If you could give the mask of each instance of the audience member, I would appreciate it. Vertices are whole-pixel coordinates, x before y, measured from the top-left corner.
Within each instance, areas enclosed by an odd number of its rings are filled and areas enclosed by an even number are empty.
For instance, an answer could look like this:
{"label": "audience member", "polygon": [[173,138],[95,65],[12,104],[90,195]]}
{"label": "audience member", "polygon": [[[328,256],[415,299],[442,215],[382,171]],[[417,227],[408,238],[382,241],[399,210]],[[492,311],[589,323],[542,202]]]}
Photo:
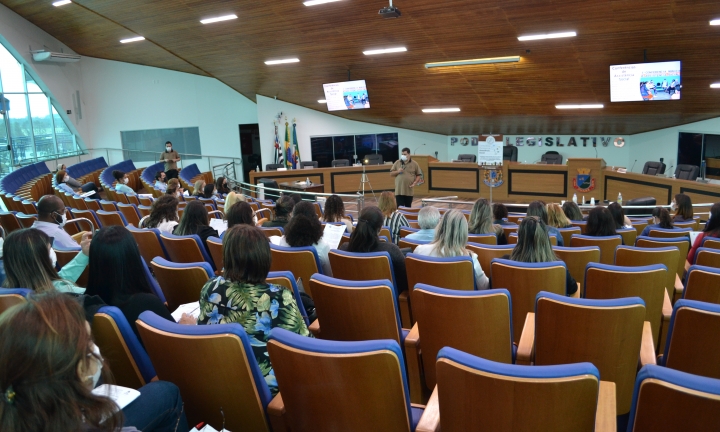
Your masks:
{"label": "audience member", "polygon": [[70,177],[65,170],[59,170],[55,176],[57,187],[61,190],[73,194],[82,194],[92,192],[88,197],[94,199],[101,199],[97,187],[94,182],[89,182],[83,185],[82,185],[76,180]]}
{"label": "audience member", "polygon": [[546,207],[547,213],[547,217],[548,221],[547,226],[557,228],[569,228],[573,226],[563,211],[562,207],[556,203],[549,203]]}
{"label": "audience member", "polygon": [[127,185],[129,181],[128,175],[122,171],[118,170],[114,170],[112,173],[116,181],[115,190],[118,192],[123,193],[129,196],[137,195],[135,191]]}
{"label": "audience member", "polygon": [[37,202],[38,216],[38,220],[33,223],[32,228],[42,231],[53,240],[53,245],[65,248],[78,248],[78,243],[64,229],[67,218],[65,205],[61,199],[54,195],[45,195]]}
{"label": "audience member", "polygon": [[720,237],[720,203],[715,203],[711,208],[709,217],[703,230],[696,238],[687,256],[687,261],[690,265],[693,263],[697,249],[702,246],[703,240],[707,237],[711,237],[716,238]]}
{"label": "audience member", "polygon": [[165,233],[172,233],[176,225],[178,225],[178,199],[171,195],[166,194],[153,201],[150,211],[149,217],[145,220],[144,227],[147,228],[156,228]]}
{"label": "audience member", "polygon": [[34,296],[27,302],[13,307],[0,316],[0,422],[0,430],[45,432],[56,431],[83,431],[134,432],[141,430],[172,431],[189,429],[179,390],[172,382],[154,381],[138,389],[140,396],[120,411],[116,412],[118,406],[109,398],[93,394],[92,390],[101,379],[105,383],[111,383],[111,372],[103,360],[99,347],[93,343],[90,327],[77,300],[61,294],[50,293]]}
{"label": "audience member", "polygon": [[480,198],[474,204],[470,215],[468,232],[471,234],[493,234],[496,236],[498,245],[504,245],[508,243],[502,226],[493,224],[493,216],[492,209],[489,203],[486,199]]}
{"label": "audience member", "polygon": [[208,211],[203,203],[199,201],[190,201],[184,209],[182,217],[177,225],[173,228],[173,234],[178,235],[198,235],[200,238],[207,252],[210,253],[207,244],[207,238],[211,236],[218,237],[218,231],[209,225]]}
{"label": "audience member", "polygon": [[228,182],[226,178],[222,176],[221,176],[217,178],[215,183],[218,196],[222,197],[231,192],[231,191],[228,186]]}
{"label": "audience member", "polygon": [[389,191],[383,191],[378,201],[378,206],[384,217],[383,226],[387,226],[389,228],[392,238],[388,239],[397,245],[399,238],[399,229],[404,226],[409,226],[409,223],[403,214],[398,211],[394,193]]}
{"label": "audience member", "polygon": [[[550,242],[546,224],[538,217],[531,216],[523,219],[519,225],[518,234],[518,241],[511,254],[507,258],[515,261],[527,263],[536,263],[562,261],[555,255]],[[566,269],[566,295],[569,296],[573,294],[577,291],[577,283]]]}
{"label": "audience member", "polygon": [[446,212],[441,219],[436,232],[435,237],[432,243],[418,246],[414,249],[414,254],[437,257],[447,257],[470,256],[472,260],[474,277],[477,289],[483,290],[488,288],[489,281],[480,265],[476,254],[466,248],[468,237],[468,222],[464,215],[461,211],[454,209]]}
{"label": "audience member", "polygon": [[217,200],[218,198],[215,192],[215,186],[213,183],[210,183],[206,184],[203,190],[202,198],[208,199]]}
{"label": "audience member", "polygon": [[316,214],[314,204],[307,201],[302,201],[294,206],[293,215],[289,222],[284,229],[285,233],[282,237],[278,236],[271,236],[270,241],[274,244],[287,247],[303,247],[310,246],[314,247],[320,260],[323,273],[331,276],[332,272],[329,261],[328,254],[330,247],[323,239],[323,227]]}
{"label": "audience member", "polygon": [[673,217],[673,223],[680,222],[693,222],[694,220],[693,216],[694,216],[691,198],[687,195],[683,193],[675,195],[673,202],[675,213]]}
{"label": "audience member", "polygon": [[85,293],[85,288],[74,285],[89,263],[89,252],[91,241],[88,234],[84,235],[81,245],[81,251],[71,261],[64,265],[60,271],[56,271],[57,259],[55,252],[50,243],[50,237],[38,229],[31,228],[16,230],[7,235],[3,245],[3,259],[6,278],[3,284],[3,288],[26,288],[41,293],[55,290],[75,294],[81,294]]}
{"label": "audience member", "polygon": [[558,229],[554,227],[548,226],[548,216],[545,204],[541,201],[534,201],[529,204],[527,212],[527,217],[533,216],[538,217],[545,225],[547,231],[550,235],[555,237],[557,242],[557,246],[564,246],[563,238]]}
{"label": "audience member", "polygon": [[[340,250],[357,253],[379,252],[382,251],[388,252],[391,258],[396,281],[397,293],[407,290],[407,277],[405,263],[405,257],[399,247],[391,242],[384,242],[379,239],[379,233],[383,225],[383,221],[384,217],[382,212],[378,207],[372,206],[367,206],[361,211],[358,218],[358,223],[350,237],[350,241],[339,246]],[[395,203],[394,198],[391,202]]]}
{"label": "audience member", "polygon": [[290,195],[295,205],[296,204],[302,201],[302,199],[301,195],[297,193],[294,193]]}
{"label": "audience member", "polygon": [[341,198],[336,195],[332,195],[326,199],[323,216],[323,221],[333,223],[344,223],[346,226],[346,230],[348,233],[352,233],[353,227],[352,221],[346,217],[344,204]]}
{"label": "audience member", "polygon": [[633,228],[631,222],[627,216],[625,216],[624,211],[621,205],[617,202],[613,202],[607,207],[610,212],[615,223],[616,230],[617,229]]}
{"label": "audience member", "polygon": [[232,191],[225,197],[224,209],[224,213],[227,214],[233,205],[238,202],[244,202],[247,200],[243,194]]}
{"label": "audience member", "polygon": [[176,178],[171,178],[167,183],[166,194],[169,195],[177,197],[175,198],[179,198],[182,196],[188,196],[187,192],[182,188],[178,179]]}
{"label": "audience member", "polygon": [[228,229],[239,224],[243,224],[255,226],[254,216],[254,212],[251,206],[247,202],[239,201],[233,205],[225,215]]}
{"label": "audience member", "polygon": [[501,203],[495,203],[492,205],[493,217],[493,224],[501,225],[515,225],[507,220],[509,215],[507,207]]}
{"label": "audience member", "polygon": [[587,221],[585,235],[601,237],[604,236],[612,236],[617,235],[615,222],[611,213],[607,208],[601,206],[597,206],[591,210],[590,210]]}
{"label": "audience member", "polygon": [[667,209],[658,206],[652,210],[652,215],[653,219],[652,224],[649,225],[641,232],[641,236],[648,236],[652,229],[677,229],[674,225],[669,212]]}
{"label": "audience member", "polygon": [[155,182],[154,187],[161,191],[163,193],[167,192],[166,191],[168,186],[167,181],[166,182],[167,177],[164,171],[158,171],[155,175]]}
{"label": "audience member", "polygon": [[278,388],[266,346],[270,334],[273,328],[277,327],[292,331],[303,336],[311,336],[292,292],[283,286],[266,283],[266,279],[270,269],[272,257],[268,241],[264,233],[257,227],[241,224],[230,228],[223,239],[224,275],[209,280],[201,290],[199,324],[215,324],[238,323],[245,329],[251,341],[253,353],[272,395],[277,394]]}
{"label": "audience member", "polygon": [[434,240],[436,228],[440,221],[441,216],[439,210],[433,206],[424,206],[418,213],[418,224],[420,228],[420,231],[409,234],[405,238],[410,240],[431,242]]}
{"label": "audience member", "polygon": [[199,180],[194,183],[192,196],[198,197],[202,197],[206,183],[204,180]]}
{"label": "audience member", "polygon": [[576,202],[570,201],[566,201],[562,206],[563,211],[568,219],[571,221],[583,221],[584,219],[583,215],[579,207]]}
{"label": "audience member", "polygon": [[263,222],[262,227],[279,227],[284,228],[288,223],[293,210],[296,203],[292,196],[284,195],[275,202],[275,216],[274,220]]}

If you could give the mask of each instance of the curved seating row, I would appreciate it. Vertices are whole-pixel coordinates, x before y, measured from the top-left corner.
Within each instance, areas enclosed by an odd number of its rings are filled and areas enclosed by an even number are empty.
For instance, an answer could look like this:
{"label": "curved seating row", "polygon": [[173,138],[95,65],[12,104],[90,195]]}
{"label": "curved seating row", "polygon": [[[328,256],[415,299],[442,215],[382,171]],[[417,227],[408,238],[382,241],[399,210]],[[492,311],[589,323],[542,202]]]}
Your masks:
{"label": "curved seating row", "polygon": [[104,188],[111,188],[115,181],[113,174],[112,174],[114,170],[119,170],[128,173],[136,171],[136,168],[132,160],[126,160],[114,165],[109,166],[102,171],[99,179],[101,183]]}
{"label": "curved seating row", "polygon": [[67,167],[66,170],[69,176],[74,178],[81,183],[92,182],[99,184],[99,175],[102,170],[108,166],[108,165],[104,157],[100,157],[84,161]]}
{"label": "curved seating row", "polygon": [[179,179],[184,188],[192,193],[194,193],[193,187],[195,182],[199,180],[203,180],[207,183],[213,182],[212,172],[200,172],[198,165],[194,163],[184,167],[179,173]]}
{"label": "curved seating row", "polygon": [[8,211],[23,211],[22,207],[20,203],[24,200],[37,200],[43,195],[51,193],[51,173],[45,162],[39,162],[18,169],[6,175],[0,182],[0,195]]}

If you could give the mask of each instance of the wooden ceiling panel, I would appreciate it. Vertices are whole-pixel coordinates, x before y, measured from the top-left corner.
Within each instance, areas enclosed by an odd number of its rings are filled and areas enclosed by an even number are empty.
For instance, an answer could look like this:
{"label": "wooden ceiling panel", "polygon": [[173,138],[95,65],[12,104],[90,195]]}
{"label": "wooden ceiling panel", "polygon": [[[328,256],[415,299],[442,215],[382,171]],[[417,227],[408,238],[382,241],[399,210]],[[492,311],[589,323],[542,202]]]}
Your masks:
{"label": "wooden ceiling panel", "polygon": [[[258,93],[324,112],[322,83],[342,81],[348,78],[367,80],[372,109],[331,114],[350,119],[445,134],[497,133],[514,134],[554,134],[577,133],[618,134],[636,133],[720,116],[720,91],[709,90],[709,84],[720,80],[716,65],[720,60],[720,28],[708,26],[708,20],[720,17],[716,1],[700,0],[446,0],[394,0],[403,17],[383,20],[376,12],[386,1],[350,0],[305,8],[300,0],[253,1],[247,0],[81,0],[56,9],[47,0],[0,0],[4,4],[83,55],[147,65],[215,77],[252,100]],[[610,103],[609,69],[610,65],[642,62],[646,54],[648,61],[682,60],[684,97],[679,101],[648,103]],[[521,62],[458,68],[425,69],[426,62],[519,55]],[[519,35],[576,30],[577,38],[518,42]],[[589,112],[568,112],[555,109],[556,103],[580,103],[601,102],[606,108]],[[407,46],[407,53],[365,57],[365,49]],[[421,113],[422,108],[460,106],[461,113],[434,115]],[[198,20],[233,13],[238,19],[204,26]],[[273,66],[263,64],[268,59],[299,57],[301,63]],[[123,46],[118,40],[140,34],[148,40]]]}

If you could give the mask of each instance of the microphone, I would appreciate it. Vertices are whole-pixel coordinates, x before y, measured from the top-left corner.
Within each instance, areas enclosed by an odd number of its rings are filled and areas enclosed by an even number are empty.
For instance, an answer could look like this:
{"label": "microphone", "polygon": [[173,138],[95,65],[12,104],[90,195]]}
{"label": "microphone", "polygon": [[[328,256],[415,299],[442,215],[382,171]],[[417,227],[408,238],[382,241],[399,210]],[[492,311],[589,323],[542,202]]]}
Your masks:
{"label": "microphone", "polygon": [[637,160],[636,158],[631,168],[630,172],[632,172],[635,164],[637,161]]}
{"label": "microphone", "polygon": [[597,147],[594,147],[595,152],[596,154],[596,158],[598,158],[598,154]]}
{"label": "microphone", "polygon": [[417,149],[419,149],[421,147],[426,145],[424,142],[423,144],[419,146],[414,150],[413,154],[416,154]]}
{"label": "microphone", "polygon": [[674,172],[672,170],[674,166],[675,165],[671,165],[669,171],[668,169],[668,173],[667,177],[670,178],[674,177]]}

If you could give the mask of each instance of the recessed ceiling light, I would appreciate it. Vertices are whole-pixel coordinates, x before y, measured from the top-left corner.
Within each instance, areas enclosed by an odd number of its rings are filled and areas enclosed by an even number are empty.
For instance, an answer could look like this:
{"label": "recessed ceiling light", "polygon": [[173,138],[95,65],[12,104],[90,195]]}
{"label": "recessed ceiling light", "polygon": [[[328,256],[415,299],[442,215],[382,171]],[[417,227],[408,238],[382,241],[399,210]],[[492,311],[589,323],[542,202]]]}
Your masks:
{"label": "recessed ceiling light", "polygon": [[141,36],[137,37],[136,37],[124,39],[120,40],[120,43],[128,43],[145,40],[145,38]]}
{"label": "recessed ceiling light", "polygon": [[309,1],[305,1],[303,4],[306,6],[312,6],[327,3],[335,2],[341,0],[311,0]]}
{"label": "recessed ceiling light", "polygon": [[323,99],[321,99],[317,101],[319,102],[317,103],[325,104],[323,103],[327,103],[327,100]]}
{"label": "recessed ceiling light", "polygon": [[207,24],[224,21],[230,20],[239,18],[234,14],[229,14],[231,15],[226,15],[217,17],[204,19],[200,21],[203,24]]}
{"label": "recessed ceiling light", "polygon": [[465,66],[483,64],[505,63],[510,62],[520,62],[520,56],[509,56],[507,57],[487,58],[452,61],[442,62],[426,63],[425,66],[427,68],[446,67],[459,66]]}
{"label": "recessed ceiling light", "polygon": [[716,83],[712,83],[710,86],[710,88],[720,88],[720,82]]}
{"label": "recessed ceiling light", "polygon": [[577,36],[576,32],[561,32],[557,33],[539,34],[533,35],[519,36],[518,39],[520,41],[526,41],[537,40],[558,38],[573,37]]}
{"label": "recessed ceiling light", "polygon": [[397,48],[393,48],[381,49],[364,51],[363,54],[366,55],[372,55],[383,54],[401,52],[406,52],[408,48],[402,47],[395,47]]}
{"label": "recessed ceiling light", "polygon": [[266,66],[267,65],[272,65],[290,63],[295,63],[301,61],[297,58],[287,58],[289,59],[284,59],[265,61]]}
{"label": "recessed ceiling light", "polygon": [[423,109],[421,110],[425,113],[433,113],[452,112],[459,112],[461,108],[430,108],[428,109]]}
{"label": "recessed ceiling light", "polygon": [[56,7],[57,7],[65,5],[72,3],[72,1],[70,0],[62,0],[52,3],[52,5]]}
{"label": "recessed ceiling light", "polygon": [[720,19],[714,19],[709,22],[710,25],[716,26],[720,25]]}
{"label": "recessed ceiling light", "polygon": [[604,104],[559,104],[555,106],[558,109],[597,109],[604,108]]}

